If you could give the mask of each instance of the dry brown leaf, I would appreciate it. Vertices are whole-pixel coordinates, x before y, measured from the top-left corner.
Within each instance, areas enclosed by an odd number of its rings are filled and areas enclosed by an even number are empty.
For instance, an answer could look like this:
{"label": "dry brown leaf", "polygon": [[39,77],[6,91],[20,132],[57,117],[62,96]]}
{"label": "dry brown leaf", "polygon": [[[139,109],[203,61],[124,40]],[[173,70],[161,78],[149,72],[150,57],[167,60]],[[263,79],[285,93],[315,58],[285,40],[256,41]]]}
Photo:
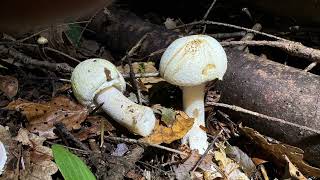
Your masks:
{"label": "dry brown leaf", "polygon": [[[158,72],[157,68],[155,67],[155,63],[153,62],[135,62],[133,63],[132,64],[133,72],[136,73],[142,73],[140,74],[149,73],[154,73]],[[141,90],[144,91],[148,92],[149,89],[155,84],[159,82],[166,81],[160,77],[143,77],[138,79],[138,84]],[[130,69],[128,64],[124,65],[126,66],[119,66],[117,67],[119,71],[123,74],[128,74],[130,73]]]}
{"label": "dry brown leaf", "polygon": [[284,177],[282,178],[284,179],[288,179],[303,180],[307,180],[306,176],[305,178],[304,176],[289,159],[286,155],[284,155],[287,162],[287,164]]}
{"label": "dry brown leaf", "polygon": [[240,165],[240,168],[250,177],[257,171],[256,167],[254,163],[250,157],[239,148],[235,146],[232,146],[228,144],[226,144],[226,148],[225,151],[228,157],[230,158]]}
{"label": "dry brown leaf", "polygon": [[163,78],[159,77],[146,77],[144,78],[139,78],[139,80],[144,87],[144,90],[148,92],[149,89],[155,84],[160,82],[164,82],[165,80]]}
{"label": "dry brown leaf", "polygon": [[42,145],[43,143],[46,139],[43,137],[38,136],[32,133],[31,133],[26,129],[21,128],[18,133],[17,137],[15,137],[15,140],[20,142],[24,145],[28,145],[30,147],[29,149],[25,149],[23,150],[23,154],[25,165],[25,170],[20,170],[20,175],[25,179],[35,179],[52,180],[51,175],[57,172],[58,170],[57,166],[56,165],[52,160],[53,159],[52,150],[48,147]]}
{"label": "dry brown leaf", "polygon": [[[157,68],[155,67],[155,63],[153,62],[136,62],[132,63],[133,72],[136,73],[152,73],[157,72]],[[129,74],[130,72],[130,68],[128,64],[127,64],[123,66],[118,66],[117,69],[123,74]]]}
{"label": "dry brown leaf", "polygon": [[[190,155],[184,163],[179,165],[174,171],[177,179],[180,180],[188,179],[190,176],[189,172],[193,169],[201,157],[201,155],[197,152],[199,151],[192,151]],[[201,163],[198,167],[199,168],[203,171],[206,172],[217,172],[213,165],[212,158],[213,157],[212,154],[208,153],[205,157]],[[219,176],[217,177],[222,177],[220,176]]]}
{"label": "dry brown leaf", "polygon": [[0,75],[0,91],[2,91],[7,97],[11,98],[15,96],[17,94],[18,90],[18,81],[15,77],[9,76],[4,76]]}
{"label": "dry brown leaf", "polygon": [[130,170],[126,175],[127,178],[134,180],[145,180],[145,179],[142,175],[137,173],[133,170]]}
{"label": "dry brown leaf", "polygon": [[[18,176],[20,179],[37,180],[35,179],[52,180],[51,175],[58,171],[56,164],[52,160],[53,158],[51,149],[42,145],[45,139],[29,132],[28,130],[24,129],[20,129],[17,136],[15,138],[11,138],[10,134],[4,127],[0,125],[0,138],[4,143],[8,153],[8,163],[3,175],[0,179],[10,180],[16,179]],[[21,161],[19,165],[23,164],[24,168],[16,171],[17,162],[17,158],[20,158],[19,153],[21,149],[21,154]],[[23,148],[17,144],[18,141],[27,146]]]}
{"label": "dry brown leaf", "polygon": [[248,137],[258,146],[261,148],[261,153],[265,156],[270,158],[273,162],[278,164],[285,165],[287,162],[284,156],[285,155],[289,158],[292,163],[296,165],[299,170],[304,174],[308,176],[320,177],[320,169],[309,165],[304,161],[303,160],[303,150],[300,149],[296,147],[285,144],[272,144],[267,141],[264,137],[263,135],[251,128],[245,127],[240,127],[240,130]]}
{"label": "dry brown leaf", "polygon": [[240,168],[239,164],[235,163],[232,159],[228,158],[225,151],[225,146],[222,144],[220,143],[216,146],[218,146],[218,150],[216,151],[214,151],[214,157],[217,162],[218,162],[219,168],[224,174],[227,178],[229,180],[249,180],[249,178],[238,168]]}
{"label": "dry brown leaf", "polygon": [[78,138],[81,142],[82,141],[87,139],[101,134],[101,126],[103,122],[104,127],[104,131],[111,131],[115,130],[115,129],[110,122],[106,121],[108,120],[102,116],[88,116],[85,122],[87,122],[89,125],[86,127],[82,127],[79,132],[75,133],[74,136]]}
{"label": "dry brown leaf", "polygon": [[176,115],[176,119],[172,126],[171,127],[167,127],[162,125],[158,122],[152,134],[142,139],[143,140],[149,143],[154,144],[158,144],[165,143],[169,144],[174,141],[183,138],[186,133],[190,130],[194,122],[194,118],[189,118],[185,113],[181,111],[177,111]]}
{"label": "dry brown leaf", "polygon": [[57,138],[53,132],[55,122],[61,122],[65,125],[68,130],[77,129],[81,127],[80,123],[81,123],[86,119],[88,112],[86,108],[78,104],[63,96],[58,96],[60,97],[55,97],[52,101],[43,103],[35,103],[20,99],[12,102],[6,107],[7,109],[19,111],[24,114],[29,122],[27,125],[28,130],[34,133],[39,133],[39,135],[48,138]]}
{"label": "dry brown leaf", "polygon": [[253,157],[252,160],[256,166],[258,166],[267,162],[269,162],[265,160],[260,158]]}

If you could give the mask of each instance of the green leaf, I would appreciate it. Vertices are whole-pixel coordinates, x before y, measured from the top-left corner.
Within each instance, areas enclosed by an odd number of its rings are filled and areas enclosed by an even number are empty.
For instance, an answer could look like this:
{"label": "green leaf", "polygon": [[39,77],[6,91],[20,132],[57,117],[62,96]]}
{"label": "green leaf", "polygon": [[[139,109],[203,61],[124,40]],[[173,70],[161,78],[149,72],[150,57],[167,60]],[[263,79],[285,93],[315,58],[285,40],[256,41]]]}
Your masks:
{"label": "green leaf", "polygon": [[54,159],[57,165],[65,180],[96,180],[95,176],[93,174],[83,161],[78,157],[62,146],[57,144],[56,144],[52,146],[53,156],[54,154]]}
{"label": "green leaf", "polygon": [[71,24],[67,27],[69,27],[69,30],[66,32],[68,37],[76,47],[79,47],[80,43],[80,38],[82,37],[80,37],[82,33],[81,34],[82,29],[80,25],[76,24]]}
{"label": "green leaf", "polygon": [[9,69],[7,67],[3,66],[0,64],[0,68]]}

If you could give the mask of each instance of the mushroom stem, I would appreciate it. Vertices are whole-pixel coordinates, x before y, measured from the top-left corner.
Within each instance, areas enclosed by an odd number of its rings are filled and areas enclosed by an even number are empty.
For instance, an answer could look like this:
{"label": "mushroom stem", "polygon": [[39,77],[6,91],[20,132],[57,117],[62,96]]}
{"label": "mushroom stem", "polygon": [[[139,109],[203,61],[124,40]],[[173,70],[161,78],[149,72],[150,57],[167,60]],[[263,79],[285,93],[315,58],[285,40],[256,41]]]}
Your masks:
{"label": "mushroom stem", "polygon": [[95,101],[97,105],[104,103],[101,108],[108,114],[116,121],[127,128],[132,132],[138,134],[142,136],[147,136],[151,133],[155,126],[155,122],[156,118],[155,117],[152,109],[148,107],[137,104],[133,102],[123,95],[116,87],[110,87],[105,89],[100,92],[95,96]]}
{"label": "mushroom stem", "polygon": [[202,154],[203,154],[207,148],[208,147],[207,136],[206,132],[200,128],[200,125],[205,126],[205,119],[204,98],[205,84],[200,84],[202,85],[194,86],[189,86],[181,87],[183,92],[183,102],[184,110],[190,118],[191,117],[195,118],[195,120],[193,126],[189,131],[184,137],[181,142],[185,144],[188,143],[191,149],[197,149],[201,155]]}

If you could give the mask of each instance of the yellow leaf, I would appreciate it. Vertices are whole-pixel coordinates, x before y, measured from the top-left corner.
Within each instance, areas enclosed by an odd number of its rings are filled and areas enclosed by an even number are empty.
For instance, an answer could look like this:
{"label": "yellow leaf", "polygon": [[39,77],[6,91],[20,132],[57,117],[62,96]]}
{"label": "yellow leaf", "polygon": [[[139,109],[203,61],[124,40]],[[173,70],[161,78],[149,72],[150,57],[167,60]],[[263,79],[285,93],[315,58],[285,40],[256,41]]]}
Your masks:
{"label": "yellow leaf", "polygon": [[176,119],[172,126],[171,127],[167,127],[162,125],[158,123],[155,128],[155,129],[152,134],[142,139],[143,140],[149,143],[153,144],[157,144],[166,143],[168,144],[174,141],[182,138],[191,128],[194,122],[194,118],[189,118],[185,113],[181,111],[177,111],[176,115]]}

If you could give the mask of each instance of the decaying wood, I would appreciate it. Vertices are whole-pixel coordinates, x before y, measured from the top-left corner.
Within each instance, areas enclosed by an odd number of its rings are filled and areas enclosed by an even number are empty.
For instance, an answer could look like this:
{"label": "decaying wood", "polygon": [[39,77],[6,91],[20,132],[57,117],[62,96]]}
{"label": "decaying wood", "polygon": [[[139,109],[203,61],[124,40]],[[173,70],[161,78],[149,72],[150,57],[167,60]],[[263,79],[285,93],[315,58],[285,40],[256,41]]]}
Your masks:
{"label": "decaying wood", "polygon": [[[318,108],[320,105],[320,77],[303,71],[274,62],[265,58],[261,58],[251,54],[245,54],[234,49],[229,49],[227,52],[229,61],[228,65],[228,69],[223,81],[219,83],[218,88],[222,93],[222,102],[235,105],[270,116],[279,118],[314,129],[320,129],[320,111]],[[167,47],[172,41],[181,35],[181,34],[168,30],[163,27],[146,22],[131,13],[118,10],[111,10],[111,16],[113,20],[107,22],[105,26],[93,23],[90,28],[96,31],[100,39],[104,39],[106,44],[113,50],[124,52],[132,47],[147,33],[149,34],[140,47],[139,52],[141,56],[147,56],[151,53]],[[249,115],[245,115],[237,113],[233,113],[234,120],[239,120],[269,136],[274,137],[279,140],[302,148],[305,152],[306,159],[319,166],[320,166],[320,141],[319,134],[288,125],[268,121],[265,119]],[[154,60],[158,61],[160,57],[154,57]]]}

